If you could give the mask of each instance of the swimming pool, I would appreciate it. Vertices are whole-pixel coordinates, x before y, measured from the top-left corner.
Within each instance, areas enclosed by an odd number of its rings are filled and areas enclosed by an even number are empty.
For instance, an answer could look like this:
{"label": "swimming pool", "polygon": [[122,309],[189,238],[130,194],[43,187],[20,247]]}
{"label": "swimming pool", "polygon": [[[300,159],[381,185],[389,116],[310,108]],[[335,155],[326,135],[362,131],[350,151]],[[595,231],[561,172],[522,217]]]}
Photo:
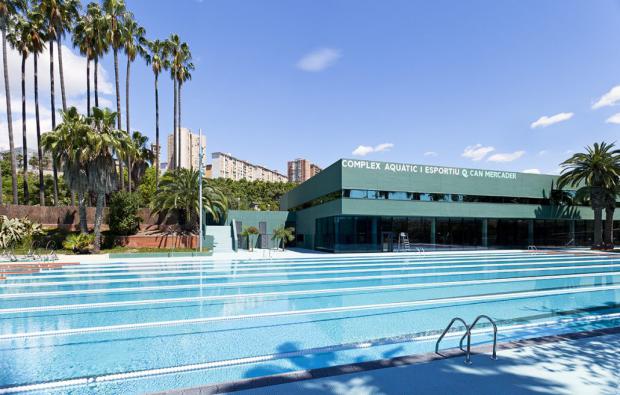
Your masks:
{"label": "swimming pool", "polygon": [[[141,393],[203,385],[304,369],[310,369],[432,351],[436,338],[452,317],[459,316],[470,322],[478,314],[488,314],[498,322],[500,340],[513,339],[620,325],[620,261],[613,256],[590,254],[506,252],[478,252],[344,256],[316,256],[307,258],[256,260],[171,260],[99,263],[86,263],[29,275],[12,276],[0,283],[0,394],[24,391],[47,393]],[[482,326],[474,342],[489,342],[490,328]],[[445,347],[454,346],[460,335],[455,333],[446,339]]]}

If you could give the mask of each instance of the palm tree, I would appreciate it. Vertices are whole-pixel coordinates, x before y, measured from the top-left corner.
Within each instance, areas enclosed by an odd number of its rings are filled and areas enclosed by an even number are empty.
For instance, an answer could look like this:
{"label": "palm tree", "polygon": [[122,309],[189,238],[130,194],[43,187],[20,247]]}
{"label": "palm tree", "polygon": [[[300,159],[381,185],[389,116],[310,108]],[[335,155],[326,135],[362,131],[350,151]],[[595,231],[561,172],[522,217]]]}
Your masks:
{"label": "palm tree", "polygon": [[[613,144],[604,143],[596,143],[591,147],[586,147],[586,153],[577,153],[562,163],[563,170],[558,182],[558,187],[562,188],[566,186],[585,188],[588,194],[591,206],[594,211],[594,247],[600,248],[602,244],[602,211],[608,199],[609,191],[616,190],[620,176],[620,151],[615,149]],[[607,217],[607,228],[613,225],[613,210],[611,218]],[[606,232],[606,242],[611,234]]]}
{"label": "palm tree", "polygon": [[[107,31],[107,25],[101,9],[98,3],[92,2],[88,4],[86,15],[82,17],[76,26],[75,33],[79,39],[77,44],[82,52],[82,44],[87,55],[91,56],[94,63],[94,79],[93,77],[94,87],[95,107],[99,107],[98,92],[98,60],[108,51],[108,45],[106,33]],[[87,61],[87,74],[88,72],[89,64]],[[90,104],[88,104],[88,110],[91,109]]]}
{"label": "palm tree", "polygon": [[[115,84],[117,119],[117,129],[122,131],[121,118],[120,83],[119,75],[118,54],[119,49],[123,46],[123,32],[125,28],[124,22],[124,18],[126,14],[126,9],[124,0],[103,0],[103,9],[105,13],[104,17],[106,22],[106,39],[113,51],[115,79]],[[120,189],[124,189],[124,180],[123,161],[119,159],[120,183]]]}
{"label": "palm tree", "polygon": [[[17,166],[14,146],[14,142],[11,105],[10,87],[8,71],[7,52],[7,32],[15,16],[22,10],[26,8],[26,3],[22,0],[0,0],[0,29],[2,37],[3,59],[5,94],[7,119],[10,154],[12,185],[13,204],[18,204],[18,199]],[[2,193],[2,178],[0,173],[0,204],[3,204]]]}
{"label": "palm tree", "polygon": [[272,235],[272,240],[276,241],[276,246],[278,249],[281,245],[283,251],[287,243],[295,239],[294,233],[295,229],[292,227],[287,227],[283,226],[274,230],[273,237]]}
{"label": "palm tree", "polygon": [[170,57],[170,72],[173,83],[173,113],[174,111],[173,120],[173,151],[170,162],[168,165],[168,169],[176,169],[177,165],[178,145],[177,146],[178,130],[178,120],[177,116],[178,112],[177,108],[178,102],[178,90],[177,86],[178,82],[177,73],[179,63],[178,60],[178,55],[181,50],[181,44],[179,36],[173,33],[168,40],[167,45],[169,49]]}
{"label": "palm tree", "polygon": [[129,162],[128,171],[130,178],[134,185],[138,185],[145,173],[147,168],[154,162],[154,154],[152,150],[147,147],[149,138],[138,131],[134,131],[131,136],[133,147],[134,156],[129,155]]}
{"label": "palm tree", "polygon": [[56,35],[56,39],[58,51],[59,73],[61,89],[61,95],[63,111],[67,111],[66,93],[65,88],[64,74],[62,50],[62,38],[67,32],[72,30],[73,26],[79,15],[79,10],[81,7],[79,0],[57,0],[59,5],[59,17],[57,18]]}
{"label": "palm tree", "polygon": [[[181,216],[181,222],[187,230],[194,230],[196,226],[199,213],[199,173],[197,170],[181,168],[168,173],[163,177],[152,205],[154,212],[167,215],[173,210],[177,210]],[[211,186],[207,185],[203,188],[203,194],[202,198],[204,211],[217,221],[226,213],[228,205],[226,197],[217,189]]]}
{"label": "palm tree", "polygon": [[39,205],[45,206],[45,195],[43,169],[43,155],[41,145],[41,135],[39,107],[38,92],[38,57],[45,47],[46,35],[43,16],[38,10],[34,9],[28,11],[27,15],[28,25],[28,40],[30,53],[33,53],[34,75],[34,89],[35,113],[37,140],[37,145],[39,165]]}
{"label": "palm tree", "polygon": [[[125,17],[125,21],[122,39],[123,46],[127,57],[126,76],[126,123],[127,133],[131,135],[130,120],[130,65],[135,60],[138,55],[143,56],[145,55],[144,41],[145,29],[137,24],[134,18],[128,12]],[[131,169],[130,156],[128,159],[128,191],[131,192]]]}
{"label": "palm tree", "polygon": [[30,53],[30,37],[28,33],[30,28],[28,20],[21,16],[16,16],[12,24],[12,28],[7,37],[11,46],[19,52],[21,56],[21,96],[22,118],[22,146],[23,174],[24,204],[29,204],[30,198],[28,180],[28,154],[26,116],[26,84],[25,86],[26,60]]}
{"label": "palm tree", "polygon": [[182,105],[181,96],[182,85],[187,81],[191,79],[191,71],[194,70],[194,66],[191,60],[191,55],[187,43],[182,43],[181,50],[178,56],[178,63],[176,69],[176,75],[178,82],[178,92],[177,97],[178,103],[177,107],[178,115],[178,121],[177,125],[179,132],[178,131],[179,147],[179,154],[177,160],[180,166],[181,161],[180,138],[181,140],[180,131],[182,126],[181,109]]}
{"label": "palm tree", "polygon": [[147,43],[148,53],[145,54],[145,59],[148,65],[150,64],[155,77],[154,79],[155,95],[155,124],[156,128],[155,159],[155,180],[156,185],[159,185],[159,175],[160,147],[159,114],[158,75],[164,70],[168,69],[169,65],[168,54],[168,48],[167,41],[154,40]]}
{"label": "palm tree", "polygon": [[115,157],[122,157],[132,154],[131,142],[125,131],[114,128],[117,114],[107,109],[92,108],[93,115],[88,119],[91,131],[88,135],[87,142],[82,150],[89,163],[86,168],[88,180],[88,189],[96,195],[96,206],[94,230],[95,237],[94,246],[94,251],[99,252],[101,244],[101,225],[103,221],[103,208],[105,195],[117,190],[117,173],[115,169]]}
{"label": "palm tree", "polygon": [[87,233],[86,198],[88,191],[88,179],[86,169],[89,160],[88,153],[90,153],[82,148],[87,147],[88,135],[91,131],[86,119],[84,116],[80,115],[75,107],[71,107],[68,111],[62,111],[62,122],[56,127],[54,131],[47,133],[42,136],[42,145],[46,151],[50,152],[58,167],[59,165],[63,172],[63,178],[72,192],[77,193],[78,199],[80,226],[81,233]]}

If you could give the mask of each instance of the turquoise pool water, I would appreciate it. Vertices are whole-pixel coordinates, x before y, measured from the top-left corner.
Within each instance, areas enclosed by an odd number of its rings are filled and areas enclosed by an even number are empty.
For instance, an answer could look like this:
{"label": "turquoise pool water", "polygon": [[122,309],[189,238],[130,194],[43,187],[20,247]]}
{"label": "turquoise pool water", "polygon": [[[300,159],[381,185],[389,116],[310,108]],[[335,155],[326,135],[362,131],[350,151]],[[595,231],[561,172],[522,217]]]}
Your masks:
{"label": "turquoise pool water", "polygon": [[[292,259],[229,261],[175,261],[171,259],[136,263],[81,264],[29,275],[14,276],[0,283],[0,394],[18,392],[45,393],[141,393],[196,386],[303,369],[308,369],[432,351],[437,336],[452,317],[459,316],[470,322],[479,314],[491,315],[500,326],[500,340],[620,325],[620,261],[612,256],[588,254],[494,252],[464,253],[384,256],[333,256]],[[482,326],[475,342],[489,342],[489,328]],[[455,333],[446,339],[446,347],[454,346],[459,334]]]}

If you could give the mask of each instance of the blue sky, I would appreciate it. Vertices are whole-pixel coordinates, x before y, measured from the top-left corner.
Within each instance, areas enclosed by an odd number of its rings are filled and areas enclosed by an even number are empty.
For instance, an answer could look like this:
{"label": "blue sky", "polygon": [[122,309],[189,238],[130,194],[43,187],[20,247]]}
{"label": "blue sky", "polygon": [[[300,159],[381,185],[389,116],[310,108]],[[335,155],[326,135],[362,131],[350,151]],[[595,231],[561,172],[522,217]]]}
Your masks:
{"label": "blue sky", "polygon": [[[183,92],[183,125],[195,130],[202,128],[208,139],[208,150],[229,152],[238,157],[284,171],[287,160],[302,156],[324,167],[341,157],[354,157],[353,151],[361,158],[470,167],[558,172],[558,165],[568,154],[598,140],[616,141],[620,127],[620,107],[614,105],[620,102],[620,85],[620,2],[607,0],[589,1],[463,1],[266,0],[256,1],[234,0],[128,0],[128,5],[151,38],[163,38],[176,31],[190,45],[197,68]],[[132,127],[154,137],[153,75],[140,59],[132,68]],[[172,130],[172,85],[166,76],[160,86],[162,135]],[[102,63],[105,75],[106,103],[112,103],[113,66],[111,54]],[[19,100],[19,72],[12,73],[13,100]],[[71,101],[84,106],[78,80]],[[74,55],[78,79],[84,79],[78,56]],[[42,104],[49,106],[49,97],[42,93]],[[124,85],[124,55],[120,61]],[[15,117],[20,119],[19,106],[14,106]]]}

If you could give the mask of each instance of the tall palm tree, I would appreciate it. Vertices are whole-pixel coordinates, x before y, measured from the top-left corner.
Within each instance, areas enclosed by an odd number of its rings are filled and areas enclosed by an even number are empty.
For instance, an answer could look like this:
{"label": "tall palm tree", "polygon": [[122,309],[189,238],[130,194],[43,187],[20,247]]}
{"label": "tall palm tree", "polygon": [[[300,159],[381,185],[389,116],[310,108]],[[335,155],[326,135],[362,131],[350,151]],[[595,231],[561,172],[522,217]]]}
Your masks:
{"label": "tall palm tree", "polygon": [[62,105],[63,111],[67,111],[66,91],[65,88],[64,73],[62,49],[62,39],[65,34],[73,29],[74,24],[78,17],[81,4],[79,0],[56,0],[59,4],[59,18],[57,19],[56,34],[56,39],[58,51],[59,74],[60,80]]}
{"label": "tall palm tree", "polygon": [[[7,50],[7,32],[15,16],[22,10],[26,8],[25,0],[0,0],[0,29],[2,37],[3,61],[4,80],[5,90],[6,109],[10,154],[13,204],[18,204],[17,165],[14,144],[13,128],[11,102],[9,77],[8,73]],[[0,204],[3,204],[2,189],[2,178],[0,173]]]}
{"label": "tall palm tree", "polygon": [[155,180],[156,185],[159,185],[159,178],[160,144],[159,113],[158,77],[161,72],[169,68],[168,51],[167,41],[156,40],[147,42],[148,53],[145,56],[146,62],[151,65],[152,70],[154,74],[155,102],[155,125],[156,129],[155,156]]}
{"label": "tall palm tree", "polygon": [[43,169],[43,156],[41,144],[41,135],[38,92],[38,56],[44,50],[46,38],[45,21],[42,14],[36,8],[28,11],[27,15],[29,31],[28,29],[30,51],[33,56],[35,113],[37,140],[37,146],[39,165],[39,205],[45,206],[45,197]]}
{"label": "tall palm tree", "polygon": [[100,7],[98,3],[91,2],[87,6],[86,13],[77,19],[73,34],[73,45],[79,48],[80,52],[87,57],[87,110],[89,114],[91,109],[90,68],[90,61],[93,61],[94,65],[93,77],[94,89],[95,107],[99,107],[98,94],[98,60],[107,52],[108,46],[106,39],[106,24]]}
{"label": "tall palm tree", "polygon": [[89,119],[90,127],[92,132],[88,134],[88,140],[83,149],[85,155],[88,159],[87,171],[88,183],[88,189],[96,195],[96,206],[94,230],[95,237],[94,250],[98,253],[101,243],[101,225],[103,221],[103,208],[105,195],[116,190],[117,178],[117,173],[115,169],[115,157],[120,158],[132,154],[132,145],[127,133],[114,127],[115,119],[117,114],[108,109],[102,110],[98,108],[92,108],[93,115]]}
{"label": "tall palm tree", "polygon": [[[122,131],[121,118],[120,82],[119,76],[118,53],[119,49],[123,47],[123,38],[125,26],[125,16],[127,12],[124,0],[103,0],[104,17],[106,22],[106,37],[107,41],[112,48],[114,61],[115,84],[117,119],[117,129]],[[120,183],[120,189],[124,189],[124,179],[123,162],[119,157]]]}
{"label": "tall palm tree", "polygon": [[[155,213],[162,213],[166,215],[173,210],[178,210],[181,215],[181,221],[186,229],[191,230],[195,230],[197,219],[200,214],[199,209],[199,182],[200,176],[198,171],[190,169],[181,168],[168,173],[163,177],[152,205]],[[203,186],[203,210],[217,221],[225,215],[228,207],[228,203],[226,198],[220,190],[210,185]]]}
{"label": "tall palm tree", "polygon": [[71,107],[68,111],[62,111],[62,122],[56,127],[54,131],[47,133],[42,136],[42,145],[46,151],[51,153],[53,159],[63,172],[63,178],[72,192],[77,193],[78,199],[80,229],[81,233],[87,233],[86,198],[88,191],[88,179],[86,170],[89,158],[88,151],[83,149],[88,143],[88,135],[91,131],[86,119],[84,116],[80,115],[75,107]]}
{"label": "tall palm tree", "polygon": [[178,64],[178,54],[180,53],[182,44],[178,35],[172,33],[170,37],[167,41],[167,45],[169,49],[170,59],[170,74],[173,81],[173,151],[168,166],[169,169],[176,169],[177,167],[178,146],[177,142],[178,134],[178,107],[177,109],[178,101],[178,80],[177,76]]}
{"label": "tall palm tree", "polygon": [[[127,133],[131,135],[130,120],[130,69],[131,63],[136,60],[137,55],[144,56],[146,51],[144,47],[145,37],[145,29],[137,24],[137,23],[131,14],[127,13],[125,17],[125,22],[123,32],[122,41],[126,56],[127,56],[126,75],[126,123]],[[131,185],[131,157],[128,157],[128,181],[127,188],[130,193],[132,188]]]}
{"label": "tall palm tree", "polygon": [[95,57],[95,49],[92,44],[91,33],[92,23],[93,25],[92,16],[90,13],[86,13],[86,14],[79,16],[76,22],[73,34],[73,45],[79,49],[80,53],[86,57],[86,75],[87,97],[87,115],[90,116],[91,104],[90,70],[91,61],[93,61]]}
{"label": "tall palm tree", "polygon": [[182,125],[181,109],[182,107],[181,93],[183,84],[191,79],[191,71],[194,70],[194,66],[191,60],[191,53],[187,44],[183,43],[180,51],[177,57],[178,59],[176,69],[176,77],[178,81],[178,90],[177,97],[178,103],[177,107],[178,115],[178,128],[179,150],[178,161],[179,167],[181,162],[181,154],[180,143],[181,137],[180,132]]}
{"label": "tall palm tree", "polygon": [[[616,190],[620,176],[620,151],[614,145],[603,142],[586,147],[586,153],[577,153],[562,163],[563,170],[558,181],[558,187],[563,188],[567,186],[585,188],[589,196],[590,203],[594,213],[594,247],[600,248],[602,244],[602,211],[606,204],[610,190]],[[613,212],[606,222],[609,226],[613,226]],[[610,238],[608,233],[605,238]]]}
{"label": "tall palm tree", "polygon": [[26,62],[29,55],[31,46],[30,41],[29,28],[29,20],[20,15],[13,18],[12,28],[7,37],[8,40],[12,47],[18,51],[21,56],[21,98],[22,120],[22,142],[23,186],[24,204],[30,204],[30,199],[28,177],[28,153],[27,134],[26,111]]}

